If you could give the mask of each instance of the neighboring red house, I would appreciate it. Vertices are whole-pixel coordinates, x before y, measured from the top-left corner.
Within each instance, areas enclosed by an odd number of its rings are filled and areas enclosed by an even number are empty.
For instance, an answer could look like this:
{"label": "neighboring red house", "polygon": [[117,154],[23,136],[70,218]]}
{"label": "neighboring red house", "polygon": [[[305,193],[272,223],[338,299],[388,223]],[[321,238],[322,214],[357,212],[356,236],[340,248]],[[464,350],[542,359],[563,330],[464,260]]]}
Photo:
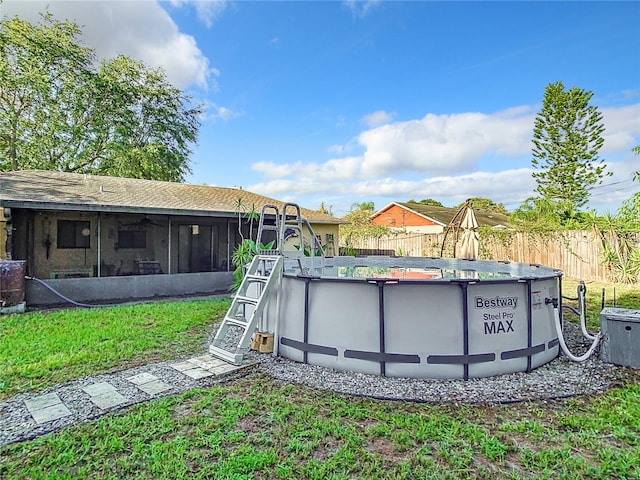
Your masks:
{"label": "neighboring red house", "polygon": [[[454,218],[459,209],[455,208],[441,207],[410,202],[406,203],[393,202],[374,213],[371,217],[373,224],[416,233],[442,233]],[[505,228],[510,228],[508,217],[504,214],[474,210],[476,218],[480,227]]]}

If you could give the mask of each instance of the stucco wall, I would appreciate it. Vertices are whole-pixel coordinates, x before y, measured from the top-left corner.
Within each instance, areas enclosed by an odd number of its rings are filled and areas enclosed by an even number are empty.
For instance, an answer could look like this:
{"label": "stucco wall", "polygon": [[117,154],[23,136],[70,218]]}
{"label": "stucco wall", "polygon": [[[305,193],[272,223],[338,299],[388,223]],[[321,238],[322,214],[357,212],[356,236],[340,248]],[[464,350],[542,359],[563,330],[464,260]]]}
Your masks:
{"label": "stucco wall", "polygon": [[[316,237],[319,237],[321,244],[324,248],[326,256],[334,256],[338,255],[339,230],[338,225],[316,224],[312,224],[311,227]],[[292,250],[300,245],[300,240],[296,235],[295,237],[291,237],[285,241],[284,249],[285,251]],[[313,244],[310,234],[307,228],[303,226],[304,243],[305,247],[309,246]],[[333,235],[333,242],[330,241],[330,235]]]}
{"label": "stucco wall", "polygon": [[[338,225],[317,224],[313,224],[312,227],[315,234],[320,236],[322,246],[326,245],[325,250],[325,255],[330,256],[334,256],[338,255],[339,234],[339,230]],[[333,244],[331,245],[328,235],[333,235]]]}
{"label": "stucco wall", "polygon": [[[66,297],[76,302],[89,304],[112,303],[119,303],[139,299],[146,299],[177,296],[204,295],[228,292],[233,280],[233,272],[203,272],[198,273],[167,275],[149,275],[117,277],[60,279],[53,279],[43,280],[47,285]],[[28,307],[37,307],[57,305],[70,305],[68,302],[56,295],[36,280],[27,279],[25,286],[25,299]]]}

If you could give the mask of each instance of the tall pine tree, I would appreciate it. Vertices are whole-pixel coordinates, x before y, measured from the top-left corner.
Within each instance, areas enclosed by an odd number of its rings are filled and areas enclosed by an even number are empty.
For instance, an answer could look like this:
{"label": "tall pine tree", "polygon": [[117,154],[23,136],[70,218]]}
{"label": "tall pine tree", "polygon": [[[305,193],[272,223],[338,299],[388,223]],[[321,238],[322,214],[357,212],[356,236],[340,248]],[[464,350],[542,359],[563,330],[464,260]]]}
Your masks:
{"label": "tall pine tree", "polygon": [[536,117],[534,127],[532,164],[535,170],[533,176],[537,182],[537,192],[546,200],[559,205],[565,210],[575,211],[587,203],[589,196],[589,188],[602,182],[603,177],[610,175],[598,153],[604,142],[602,135],[605,129],[602,120],[602,115],[596,106],[588,105],[594,93],[575,87],[566,91],[561,81],[547,85],[545,91],[542,109]]}

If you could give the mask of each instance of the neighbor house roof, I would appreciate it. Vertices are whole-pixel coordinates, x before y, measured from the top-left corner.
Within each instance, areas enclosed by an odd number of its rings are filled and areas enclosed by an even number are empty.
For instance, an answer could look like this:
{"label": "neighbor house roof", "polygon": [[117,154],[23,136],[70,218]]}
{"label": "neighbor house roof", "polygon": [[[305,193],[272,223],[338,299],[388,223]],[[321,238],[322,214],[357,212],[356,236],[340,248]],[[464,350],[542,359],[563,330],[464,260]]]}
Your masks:
{"label": "neighbor house roof", "polygon": [[[243,207],[239,210],[255,208],[259,213],[263,205],[275,205],[280,211],[285,203],[238,188],[217,187],[170,182],[36,170],[25,170],[0,173],[0,205],[7,207],[52,210],[77,210],[111,212],[207,216],[214,214],[221,216],[237,216],[239,200]],[[311,222],[318,223],[336,224],[343,222],[335,217],[301,207],[301,215]]]}
{"label": "neighbor house roof", "polygon": [[[393,205],[409,210],[429,220],[445,227],[450,224],[459,210],[458,208],[442,207],[410,202],[394,202],[387,205],[371,216],[373,217],[382,213]],[[474,213],[480,227],[491,227],[495,228],[506,227],[510,227],[510,223],[508,217],[504,214],[492,212],[486,212],[474,209]]]}

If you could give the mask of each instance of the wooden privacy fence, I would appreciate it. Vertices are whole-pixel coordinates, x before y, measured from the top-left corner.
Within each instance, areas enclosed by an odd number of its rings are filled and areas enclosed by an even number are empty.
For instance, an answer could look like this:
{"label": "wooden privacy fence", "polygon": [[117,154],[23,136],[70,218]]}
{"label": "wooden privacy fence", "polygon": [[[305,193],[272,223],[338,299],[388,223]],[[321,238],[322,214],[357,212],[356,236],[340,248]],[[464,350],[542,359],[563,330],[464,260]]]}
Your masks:
{"label": "wooden privacy fence", "polygon": [[[502,232],[506,235],[480,235],[479,255],[481,259],[500,260],[507,260],[515,262],[538,264],[562,270],[565,276],[590,281],[610,281],[607,269],[602,263],[603,247],[600,238],[590,231],[562,231],[553,236],[543,236],[530,234],[526,232]],[[408,234],[356,239],[351,239],[348,246],[341,243],[341,255],[352,253],[363,255],[372,255],[376,254],[406,256],[440,257],[444,234]],[[442,257],[453,257],[453,236],[449,233]]]}

